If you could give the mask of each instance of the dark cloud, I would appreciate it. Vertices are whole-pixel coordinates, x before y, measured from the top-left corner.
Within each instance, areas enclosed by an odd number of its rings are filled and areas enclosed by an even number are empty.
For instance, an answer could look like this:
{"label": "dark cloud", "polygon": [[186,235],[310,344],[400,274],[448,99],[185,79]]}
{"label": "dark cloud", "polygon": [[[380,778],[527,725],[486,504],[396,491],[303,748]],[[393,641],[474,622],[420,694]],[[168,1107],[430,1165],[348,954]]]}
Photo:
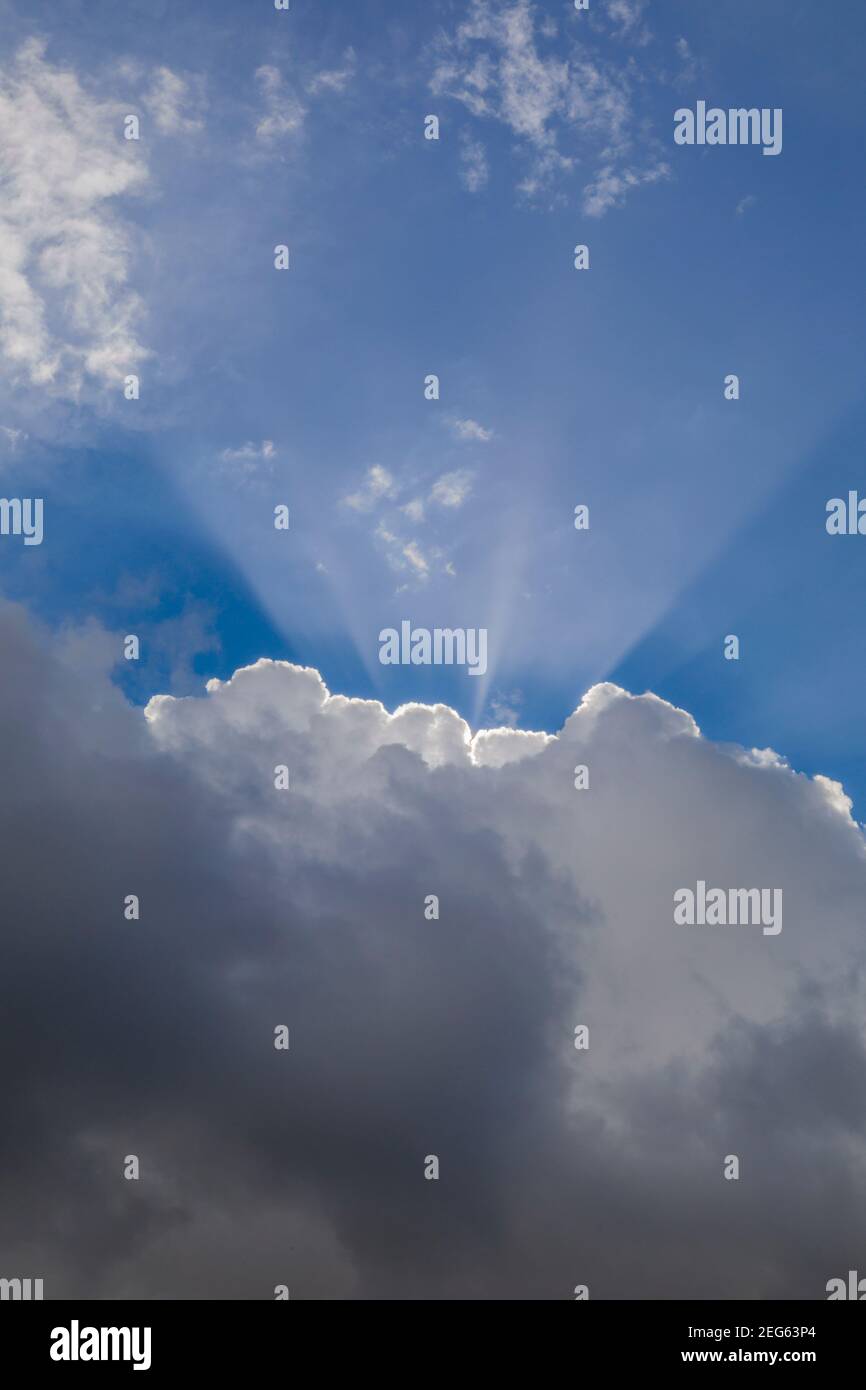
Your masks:
{"label": "dark cloud", "polygon": [[[267,1298],[284,1282],[295,1298],[567,1298],[580,1282],[596,1297],[815,1297],[863,1256],[864,1061],[857,967],[863,954],[848,908],[863,879],[862,840],[833,790],[709,745],[667,704],[595,691],[557,740],[543,746],[516,731],[471,755],[456,714],[415,709],[393,719],[373,703],[327,700],[315,673],[263,663],[197,700],[156,702],[146,721],[111,685],[99,642],[60,641],[9,605],[0,610],[3,891],[0,1032],[8,1085],[0,1145],[0,1274],[44,1277],[48,1297]],[[764,860],[787,867],[785,932],[776,940],[740,937],[736,946],[674,932],[658,884],[696,859],[677,822],[687,788],[694,831],[735,860],[743,817],[767,796],[777,815]],[[607,770],[608,790],[575,793],[569,771],[578,759]],[[808,884],[834,888],[808,950],[799,924],[813,918]],[[629,818],[647,801],[656,807],[637,845]],[[590,1024],[591,1050],[577,1054],[571,1041],[576,1023]],[[290,765],[292,791],[274,791],[273,766]],[[741,1181],[722,1179],[725,1154],[741,1156]],[[141,896],[141,921],[123,920],[126,894]],[[274,1051],[273,1028],[290,1026],[291,1051]],[[123,1159],[140,1157],[141,1181],[124,1181]],[[439,1155],[440,1181],[423,1179],[425,1155]],[[424,898],[439,895],[441,919],[425,921]]]}

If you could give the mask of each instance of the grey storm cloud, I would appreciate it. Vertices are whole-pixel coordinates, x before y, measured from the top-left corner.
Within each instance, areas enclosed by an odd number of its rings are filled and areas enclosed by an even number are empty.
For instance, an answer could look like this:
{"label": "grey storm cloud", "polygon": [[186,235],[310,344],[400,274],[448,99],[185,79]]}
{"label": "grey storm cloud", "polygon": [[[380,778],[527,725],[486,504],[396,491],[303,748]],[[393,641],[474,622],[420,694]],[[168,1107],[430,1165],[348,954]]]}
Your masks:
{"label": "grey storm cloud", "polygon": [[[280,1282],[297,1298],[569,1298],[579,1282],[595,1297],[823,1298],[825,1281],[861,1263],[866,1234],[862,904],[866,866],[863,836],[837,783],[798,775],[773,753],[712,744],[687,714],[656,698],[596,685],[555,737],[504,729],[476,734],[448,707],[407,706],[391,715],[377,702],[330,696],[316,671],[263,660],[193,698],[156,697],[145,712],[128,704],[110,679],[116,647],[94,628],[84,637],[50,635],[12,604],[0,608],[4,960],[0,980],[0,1032],[7,1083],[0,1151],[0,1274],[44,1277],[46,1298],[270,1298]],[[721,886],[782,888],[785,929],[774,938],[753,927],[674,927],[673,892],[700,879]],[[123,1158],[139,1155],[141,1180],[124,1181]],[[123,899],[140,896],[141,921],[124,920]],[[725,1155],[739,1155],[740,1181],[723,1179]],[[424,1180],[425,1155],[440,1157],[440,1181]],[[276,1025],[289,1025],[290,1051],[273,1049]],[[575,765],[590,767],[590,790],[574,789]],[[440,920],[424,920],[426,895],[439,895]],[[290,791],[274,789],[276,765],[290,767]],[[578,1024],[591,1030],[587,1052],[572,1045]]]}

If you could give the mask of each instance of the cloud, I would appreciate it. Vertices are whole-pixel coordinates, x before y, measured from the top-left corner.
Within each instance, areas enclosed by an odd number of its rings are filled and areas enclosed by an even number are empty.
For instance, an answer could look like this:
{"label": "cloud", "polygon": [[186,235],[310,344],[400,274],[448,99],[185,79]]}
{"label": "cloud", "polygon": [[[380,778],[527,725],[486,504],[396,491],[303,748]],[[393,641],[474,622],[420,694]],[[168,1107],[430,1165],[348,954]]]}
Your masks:
{"label": "cloud", "polygon": [[262,464],[269,464],[276,456],[276,450],[272,440],[263,440],[258,446],[253,441],[248,441],[240,447],[224,449],[220,454],[220,462],[238,467],[232,471],[239,471],[248,475],[258,472]]}
{"label": "cloud", "polygon": [[417,523],[423,520],[425,513],[425,506],[422,499],[417,497],[412,499],[407,503],[402,505],[400,509],[408,518],[412,522]]}
{"label": "cloud", "polygon": [[[773,754],[711,743],[686,713],[655,697],[595,686],[555,737],[505,728],[475,733],[446,705],[384,705],[330,694],[316,670],[263,660],[193,698],[156,697],[142,715],[108,681],[116,637],[84,659],[7,606],[0,610],[5,675],[0,687],[5,946],[0,991],[0,1045],[10,1078],[0,1150],[5,1272],[39,1272],[48,1298],[268,1298],[284,1282],[294,1298],[568,1298],[579,1281],[597,1298],[823,1298],[826,1280],[856,1266],[865,1241],[864,839],[836,785],[798,775]],[[716,884],[784,888],[784,931],[772,940],[749,928],[674,928],[672,892],[700,878]],[[741,1156],[741,1182],[723,1180],[726,1154]],[[141,1157],[139,1183],[121,1177],[126,1153]],[[126,894],[140,894],[141,921],[123,920]],[[290,1051],[273,1050],[274,1026],[290,1027]],[[424,1181],[424,1158],[439,1155],[441,1181]],[[274,790],[274,765],[290,767],[290,791]],[[590,789],[574,790],[575,765],[590,767]],[[574,1029],[589,1026],[590,1050],[574,1050]],[[439,897],[439,920],[424,916],[429,894]]]}
{"label": "cloud", "polygon": [[479,192],[488,184],[489,172],[485,148],[482,143],[465,134],[461,137],[460,152],[461,166],[460,177],[464,187],[471,193]]}
{"label": "cloud", "polygon": [[[270,146],[285,137],[298,137],[303,132],[309,109],[295,89],[287,83],[279,68],[272,64],[264,64],[255,71],[255,78],[260,90],[264,108],[258,117],[256,125],[256,138],[260,145]],[[322,70],[307,77],[298,77],[298,84],[312,100],[325,95],[342,93],[356,74],[356,54],[351,47],[345,50],[343,67],[332,70]]]}
{"label": "cloud", "polygon": [[647,30],[638,28],[643,13],[646,7],[646,0],[608,0],[606,8],[607,16],[613,25],[618,36],[635,37],[640,44],[648,43],[651,36]]}
{"label": "cloud", "polygon": [[674,80],[679,85],[684,86],[694,82],[697,78],[699,67],[698,62],[687,40],[681,36],[676,40],[675,49],[681,64],[680,69]]}
{"label": "cloud", "polygon": [[4,191],[0,216],[0,354],[12,379],[64,398],[77,399],[87,382],[101,386],[118,383],[148,355],[137,337],[144,305],[129,283],[133,259],[133,237],[119,214],[118,199],[143,191],[149,176],[140,144],[122,139],[122,122],[128,108],[119,102],[99,100],[83,87],[74,73],[46,61],[44,43],[34,40],[27,42],[0,73],[0,165]]}
{"label": "cloud", "polygon": [[743,216],[747,210],[757,202],[756,196],[749,194],[742,198],[738,203],[736,207],[736,216]]}
{"label": "cloud", "polygon": [[622,205],[628,193],[634,188],[644,184],[651,184],[670,177],[670,166],[662,160],[657,165],[639,172],[626,168],[616,173],[611,166],[601,170],[597,178],[584,188],[583,207],[588,216],[599,217],[612,207]]}
{"label": "cloud", "polygon": [[452,431],[457,438],[463,441],[488,442],[493,438],[493,431],[484,427],[474,420],[470,419],[454,419],[449,422]]}
{"label": "cloud", "polygon": [[402,555],[418,576],[426,578],[429,573],[429,563],[417,542],[411,541],[402,547]]}
{"label": "cloud", "polygon": [[374,535],[384,550],[385,556],[391,568],[398,572],[408,571],[414,580],[427,581],[431,571],[431,562],[417,540],[407,540],[392,530],[388,525],[380,521],[376,528]]}
{"label": "cloud", "polygon": [[303,104],[286,85],[281,73],[275,66],[268,64],[258,68],[254,74],[261,91],[264,103],[264,112],[260,115],[256,125],[256,139],[265,144],[271,144],[283,136],[297,134],[302,130],[307,113]]}
{"label": "cloud", "polygon": [[312,95],[316,95],[322,91],[338,93],[342,92],[354,77],[356,72],[357,60],[355,50],[349,46],[343,55],[344,63],[343,67],[333,70],[323,70],[313,75],[307,83],[307,91]]}
{"label": "cloud", "polygon": [[0,426],[0,432],[10,452],[14,453],[21,442],[29,436],[22,430],[6,426]]}
{"label": "cloud", "polygon": [[373,509],[381,500],[392,498],[397,490],[395,482],[389,471],[380,465],[373,465],[368,471],[361,487],[358,491],[343,498],[343,504],[357,511],[367,512]]}
{"label": "cloud", "polygon": [[144,98],[145,104],[154,116],[158,129],[165,134],[193,134],[203,129],[203,121],[198,114],[187,114],[188,109],[195,113],[201,104],[201,98],[193,89],[191,81],[176,74],[165,66],[156,69],[149,89]]}
{"label": "cloud", "polygon": [[[581,42],[565,36],[554,51],[549,47],[558,31],[546,23],[530,0],[471,0],[467,15],[451,33],[443,32],[435,44],[430,89],[434,94],[459,101],[477,120],[501,123],[516,138],[527,168],[515,187],[528,200],[554,196],[579,164],[595,161],[599,171],[590,183],[603,176],[619,178],[618,197],[597,205],[600,211],[620,201],[627,191],[653,181],[643,166],[659,171],[662,163],[633,102],[637,82],[633,66],[622,62],[621,49],[613,62],[593,47],[586,26],[581,26]],[[617,36],[627,35],[642,44],[648,36],[638,23],[643,6],[635,0],[615,0],[609,8]],[[483,183],[482,166],[478,161],[476,187]],[[470,159],[462,174],[475,167]]]}
{"label": "cloud", "polygon": [[471,491],[472,479],[472,474],[464,470],[458,470],[442,475],[435,483],[430,494],[430,500],[444,507],[455,508],[461,507]]}
{"label": "cloud", "polygon": [[442,475],[433,485],[427,500],[417,495],[402,503],[397,500],[406,490],[406,483],[397,481],[387,469],[379,464],[369,468],[361,487],[357,491],[342,498],[342,504],[357,513],[374,516],[377,520],[372,533],[377,547],[393,571],[406,576],[406,581],[396,592],[402,592],[413,585],[425,584],[434,573],[452,576],[457,572],[444,545],[425,542],[406,534],[406,522],[414,528],[429,522],[428,505],[454,509],[462,505],[470,491],[472,474],[465,471],[457,471]]}

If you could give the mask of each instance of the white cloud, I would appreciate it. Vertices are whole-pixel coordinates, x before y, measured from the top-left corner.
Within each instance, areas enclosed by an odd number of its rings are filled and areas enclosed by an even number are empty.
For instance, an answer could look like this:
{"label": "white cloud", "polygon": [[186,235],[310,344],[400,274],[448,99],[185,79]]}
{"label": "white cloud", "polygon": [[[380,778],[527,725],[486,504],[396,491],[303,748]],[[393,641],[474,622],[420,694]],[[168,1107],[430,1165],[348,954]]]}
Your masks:
{"label": "white cloud", "polygon": [[464,134],[461,139],[460,157],[461,165],[460,177],[464,187],[471,193],[479,192],[487,185],[489,178],[489,171],[484,144]]}
{"label": "white cloud", "polygon": [[[708,1067],[729,1026],[777,1026],[780,1019],[797,1016],[804,980],[841,1010],[857,990],[852,969],[863,957],[859,904],[866,882],[866,845],[838,783],[796,773],[772,752],[758,753],[705,741],[691,716],[653,695],[633,696],[610,684],[593,686],[556,736],[505,728],[472,732],[460,715],[444,706],[407,705],[390,714],[379,703],[330,695],[316,671],[262,660],[225,683],[211,681],[207,700],[156,697],[145,711],[157,745],[200,770],[205,779],[225,780],[242,819],[253,767],[266,780],[276,746],[296,770],[307,826],[298,854],[318,855],[325,840],[315,831],[319,816],[357,818],[359,804],[372,834],[377,804],[391,797],[387,767],[376,755],[397,743],[421,760],[407,765],[400,805],[427,807],[435,769],[451,768],[446,797],[450,812],[502,841],[512,864],[544,863],[549,891],[565,894],[572,904],[572,942],[585,978],[577,1019],[597,1019],[599,1052],[592,1075],[583,1079],[583,1104],[602,1104],[603,1089],[622,1084],[615,1123],[629,1125],[628,1077],[660,1074],[668,1066]],[[783,930],[766,938],[759,927],[675,927],[672,894],[702,878],[710,886],[783,889]],[[252,830],[268,839],[281,816],[257,795]],[[424,809],[433,862],[447,864],[448,854],[435,848],[436,826]],[[589,790],[574,789],[574,766],[590,768]],[[586,904],[591,904],[589,925],[579,926]]]}
{"label": "white cloud", "polygon": [[321,71],[313,76],[307,83],[307,91],[312,95],[316,95],[323,91],[341,93],[355,76],[357,63],[356,54],[353,48],[348,47],[343,56],[343,66],[338,69]]}
{"label": "white cloud", "polygon": [[426,578],[430,568],[429,563],[418,543],[410,540],[402,549],[402,554],[417,576]]}
{"label": "white cloud", "polygon": [[585,186],[583,193],[583,208],[588,216],[601,217],[609,208],[622,204],[628,194],[633,188],[646,184],[651,184],[670,177],[670,166],[662,160],[655,166],[639,171],[624,169],[617,173],[611,166],[603,169],[593,181]]}
{"label": "white cloud", "polygon": [[395,482],[389,471],[380,465],[373,465],[368,471],[361,487],[358,491],[343,498],[343,504],[357,511],[364,512],[371,511],[381,500],[392,498],[397,490]]}
{"label": "white cloud", "polygon": [[[616,199],[595,202],[599,212],[621,200],[628,190],[654,180],[646,174],[640,149],[654,145],[634,107],[633,91],[641,86],[634,68],[620,59],[613,63],[595,51],[587,27],[581,26],[581,41],[566,37],[555,52],[549,46],[557,31],[541,19],[536,30],[537,7],[528,0],[471,0],[467,17],[437,40],[430,86],[433,93],[457,100],[477,119],[501,122],[516,136],[528,167],[515,187],[532,201],[550,195],[580,162],[593,161],[610,177],[620,176]],[[640,24],[641,0],[614,0],[609,12],[617,34],[643,44],[648,36]],[[487,169],[478,159],[474,182],[480,188]],[[650,167],[659,169],[658,155],[650,158]],[[462,176],[474,167],[471,159]]]}
{"label": "white cloud", "polygon": [[414,528],[433,520],[428,515],[429,504],[452,510],[461,507],[470,493],[473,474],[465,470],[457,470],[441,475],[434,483],[426,500],[417,495],[402,503],[397,501],[407,484],[397,482],[390,472],[380,464],[369,469],[361,486],[357,491],[342,498],[342,504],[355,512],[374,517],[373,538],[391,569],[407,578],[398,593],[414,584],[425,583],[434,573],[452,576],[456,573],[447,549],[434,543],[436,533],[429,544],[407,534],[407,522]]}
{"label": "white cloud", "polygon": [[265,144],[269,144],[286,135],[295,135],[301,131],[307,112],[301,101],[286,87],[281,73],[275,66],[267,64],[259,67],[254,74],[262,93],[265,110],[256,123],[256,138]]}
{"label": "white cloud", "polygon": [[226,462],[242,462],[272,459],[276,453],[273,441],[264,439],[259,446],[250,441],[237,448],[228,448],[222,451],[220,458]]}
{"label": "white cloud", "polygon": [[435,483],[430,494],[430,500],[444,507],[453,508],[460,508],[471,491],[472,476],[468,471],[458,470],[442,475]]}
{"label": "white cloud", "polygon": [[[267,147],[284,137],[299,136],[303,130],[308,114],[308,108],[295,89],[288,84],[281,71],[274,64],[264,64],[255,71],[255,78],[260,90],[264,108],[256,123],[256,139]],[[296,80],[312,101],[325,95],[342,93],[356,74],[356,55],[352,47],[345,50],[343,66],[339,69],[318,71],[307,78],[300,77]]]}
{"label": "white cloud", "polygon": [[487,443],[493,438],[493,431],[484,427],[472,419],[454,419],[449,422],[452,431],[458,439],[465,441],[480,442]]}
{"label": "white cloud", "polygon": [[192,134],[202,129],[203,121],[197,112],[202,100],[188,78],[182,77],[165,66],[156,69],[149,89],[144,98],[145,105],[154,117],[158,128],[163,134]]}
{"label": "white cloud", "polygon": [[375,538],[380,544],[390,567],[397,573],[408,573],[414,581],[425,582],[429,577],[431,570],[431,561],[417,540],[407,540],[395,532],[384,522],[380,521],[374,532]]}
{"label": "white cloud", "polygon": [[270,472],[277,453],[273,440],[264,440],[257,444],[251,440],[238,447],[230,447],[221,451],[219,458],[225,474],[230,478],[235,480],[250,481],[260,474]]}
{"label": "white cloud", "polygon": [[0,351],[11,376],[60,396],[77,398],[88,381],[102,385],[119,382],[148,355],[137,337],[144,306],[129,284],[133,253],[131,230],[121,221],[115,200],[142,190],[149,176],[141,144],[122,139],[122,121],[129,108],[118,102],[98,100],[82,87],[74,73],[46,62],[44,44],[34,40],[27,43],[0,74],[0,166],[3,176],[3,198],[0,207]]}
{"label": "white cloud", "polygon": [[410,521],[417,523],[423,520],[425,513],[425,507],[422,499],[417,497],[412,499],[400,508]]}
{"label": "white cloud", "polygon": [[606,10],[608,17],[613,24],[618,35],[637,39],[642,44],[649,41],[650,35],[646,29],[638,29],[639,24],[646,5],[646,0],[607,0]]}
{"label": "white cloud", "polygon": [[5,440],[8,447],[9,451],[14,453],[21,442],[28,437],[25,431],[6,426],[0,426],[0,432]]}
{"label": "white cloud", "polygon": [[679,37],[676,42],[675,49],[681,64],[680,70],[675,77],[676,85],[688,85],[697,79],[699,64],[687,40],[683,37]]}
{"label": "white cloud", "polygon": [[738,203],[736,207],[736,216],[743,216],[750,207],[754,206],[757,201],[756,196],[749,194],[742,198]]}

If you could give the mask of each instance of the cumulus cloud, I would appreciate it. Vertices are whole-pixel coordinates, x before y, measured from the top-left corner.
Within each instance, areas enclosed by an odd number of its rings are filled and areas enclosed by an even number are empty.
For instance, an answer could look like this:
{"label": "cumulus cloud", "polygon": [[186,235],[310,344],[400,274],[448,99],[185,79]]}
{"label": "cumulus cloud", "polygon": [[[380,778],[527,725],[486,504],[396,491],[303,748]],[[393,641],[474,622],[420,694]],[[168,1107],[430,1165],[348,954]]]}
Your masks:
{"label": "cumulus cloud", "polygon": [[[827,1279],[857,1266],[864,1244],[864,838],[836,784],[799,775],[774,754],[712,744],[686,713],[649,694],[635,698],[609,684],[592,688],[556,736],[503,728],[475,733],[446,705],[399,707],[329,693],[316,670],[262,660],[195,698],[156,697],[142,715],[109,682],[112,642],[82,661],[75,644],[58,644],[9,606],[0,610],[5,675],[0,687],[5,945],[0,987],[0,1044],[10,1078],[0,1145],[5,1264],[44,1276],[47,1297],[270,1297],[275,1283],[288,1283],[293,1298],[569,1298],[577,1281],[602,1297],[822,1298]],[[699,878],[721,885],[782,887],[785,929],[772,939],[751,928],[675,928],[672,893]],[[141,1181],[123,1182],[125,1154],[140,1156]],[[141,895],[141,921],[122,918],[127,893]],[[723,1180],[728,1153],[740,1155],[742,1181]],[[425,1155],[439,1155],[441,1181],[424,1181]],[[290,1027],[290,1051],[274,1051],[273,1028]],[[274,790],[274,766],[290,768],[290,791]],[[590,789],[574,790],[575,765],[590,767]],[[574,1027],[589,1026],[590,1050],[574,1050]],[[439,920],[424,918],[429,894],[440,898]]]}
{"label": "cumulus cloud", "polygon": [[122,122],[128,108],[118,102],[98,99],[82,86],[75,74],[46,60],[44,44],[32,39],[0,71],[0,168],[4,189],[0,217],[0,353],[14,381],[28,383],[56,395],[77,399],[87,381],[102,385],[118,382],[147,356],[138,336],[144,306],[129,284],[133,242],[130,230],[121,218],[118,199],[141,192],[149,176],[140,144],[122,139]]}
{"label": "cumulus cloud", "polygon": [[[467,14],[452,32],[441,33],[435,46],[430,88],[435,95],[455,99],[480,122],[499,122],[516,138],[527,168],[515,187],[529,200],[554,196],[578,165],[595,162],[598,170],[588,183],[591,189],[602,177],[619,179],[618,196],[603,203],[591,194],[596,215],[621,201],[627,191],[669,174],[635,105],[636,76],[634,67],[623,59],[620,44],[612,60],[593,43],[586,25],[580,26],[580,40],[558,34],[530,0],[471,0]],[[613,0],[606,10],[615,35],[642,44],[650,37],[641,23],[642,0]],[[486,179],[486,167],[478,162],[476,188]]]}

